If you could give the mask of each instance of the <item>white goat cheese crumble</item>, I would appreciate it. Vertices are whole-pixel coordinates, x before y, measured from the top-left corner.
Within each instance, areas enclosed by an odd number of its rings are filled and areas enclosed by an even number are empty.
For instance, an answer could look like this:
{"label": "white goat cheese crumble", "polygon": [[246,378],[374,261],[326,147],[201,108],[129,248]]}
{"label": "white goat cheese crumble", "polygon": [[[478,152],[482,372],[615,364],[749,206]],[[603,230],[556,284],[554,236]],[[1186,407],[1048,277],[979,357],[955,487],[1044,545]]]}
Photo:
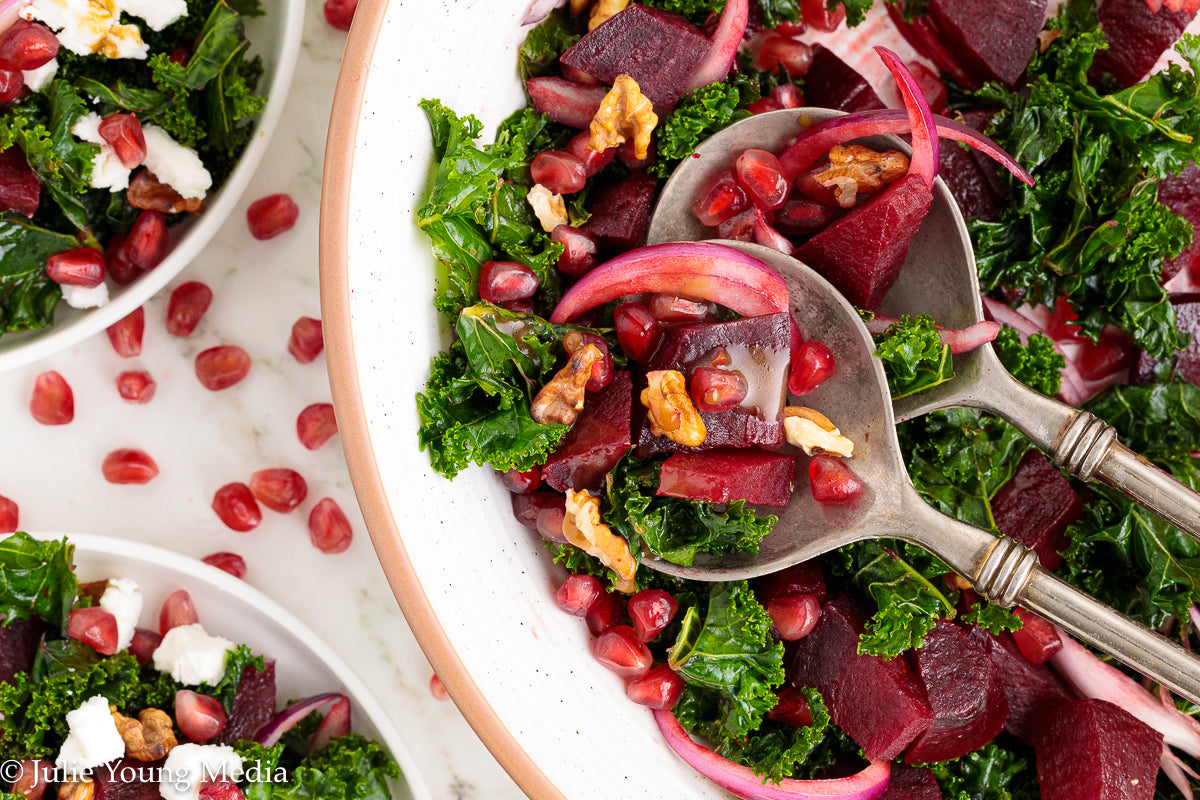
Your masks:
{"label": "white goat cheese crumble", "polygon": [[212,178],[195,150],[175,142],[167,132],[156,126],[148,125],[142,127],[146,146],[146,156],[142,164],[160,181],[170,186],[184,198],[202,199],[213,184]]}
{"label": "white goat cheese crumble", "polygon": [[24,83],[32,92],[40,92],[48,85],[57,72],[59,64],[57,58],[54,58],[42,66],[32,70],[25,70],[22,72]]}
{"label": "white goat cheese crumble", "polygon": [[201,784],[224,778],[237,782],[243,771],[243,760],[232,747],[224,745],[202,745],[187,743],[178,745],[172,749],[163,765],[159,785],[159,792],[164,800],[198,800]]}
{"label": "white goat cheese crumble", "polygon": [[[94,287],[87,287],[64,284],[60,286],[64,301],[73,308],[80,309],[85,309],[101,307],[109,302],[109,293],[107,285],[103,282]],[[119,645],[120,649],[128,646],[128,642]],[[118,631],[120,631],[120,621],[118,617]]]}
{"label": "white goat cheese crumble", "polygon": [[153,663],[156,670],[169,673],[174,680],[185,685],[216,684],[221,680],[224,674],[227,653],[234,648],[234,643],[224,638],[210,635],[200,623],[171,627],[153,654]]}
{"label": "white goat cheese crumble", "polygon": [[61,46],[78,55],[101,54],[111,59],[128,58],[143,60],[148,57],[148,49],[137,26],[119,23],[121,9],[116,4],[87,0],[35,0],[19,13],[25,20],[39,20],[55,31]]}
{"label": "white goat cheese crumble", "polygon": [[110,711],[108,699],[100,695],[95,695],[84,702],[76,709],[66,714],[69,733],[62,746],[55,762],[57,768],[68,774],[79,774],[124,755],[125,745]]}
{"label": "white goat cheese crumble", "polygon": [[[99,606],[113,615],[117,624],[117,648],[123,650],[130,646],[137,624],[142,612],[144,601],[138,585],[135,581],[125,578],[109,579],[107,587],[99,601]],[[107,289],[104,297],[107,301]]]}
{"label": "white goat cheese crumble", "polygon": [[122,191],[128,188],[130,176],[130,170],[124,167],[115,151],[101,136],[98,129],[102,119],[97,113],[91,112],[77,119],[70,132],[77,138],[85,142],[98,145],[100,149],[93,159],[89,185],[93,188],[106,188],[113,192]]}

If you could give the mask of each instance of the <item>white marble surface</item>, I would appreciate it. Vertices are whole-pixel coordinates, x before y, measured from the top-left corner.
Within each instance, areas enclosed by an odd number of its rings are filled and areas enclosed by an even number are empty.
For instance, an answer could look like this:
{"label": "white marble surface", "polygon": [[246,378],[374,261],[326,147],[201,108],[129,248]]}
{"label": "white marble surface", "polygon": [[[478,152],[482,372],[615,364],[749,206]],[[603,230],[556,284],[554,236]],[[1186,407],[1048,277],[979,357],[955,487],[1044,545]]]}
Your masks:
{"label": "white marble surface", "polygon": [[[167,288],[196,279],[212,287],[214,302],[195,333],[185,340],[169,336],[164,328],[167,291],[147,303],[143,354],[130,360],[117,357],[103,333],[39,363],[0,375],[0,494],[18,503],[22,529],[93,532],[157,544],[197,557],[228,549],[246,558],[249,581],[304,620],[353,665],[400,727],[436,798],[507,800],[524,796],[486,751],[451,702],[435,699],[430,690],[431,670],[402,617],[381,571],[358,510],[337,436],[315,452],[303,449],[295,433],[296,414],[310,403],[330,401],[324,356],[309,365],[298,364],[285,350],[292,323],[301,316],[319,317],[317,242],[321,170],[328,116],[345,36],[324,23],[320,2],[309,2],[303,46],[291,95],[267,156],[238,207],[208,249]],[[250,533],[234,533],[219,521],[210,506],[215,489],[269,467],[293,467],[308,480],[309,498],[287,516],[263,508],[264,522]],[[203,388],[194,376],[193,357],[204,348],[225,343],[242,345],[254,360],[249,376],[241,384],[215,394]],[[325,556],[309,544],[306,523],[309,510],[322,497],[333,497],[351,519],[356,538],[347,553]],[[33,421],[28,405],[36,374],[52,369],[63,375],[74,391],[76,415],[69,425],[48,428]],[[287,191],[301,207],[298,227],[272,241],[255,242],[246,230],[245,209],[253,199]],[[117,486],[104,481],[100,464],[108,452],[125,446],[143,449],[157,461],[161,473],[146,486]],[[158,383],[156,396],[145,406],[125,403],[116,392],[115,377],[126,369],[146,369]]]}

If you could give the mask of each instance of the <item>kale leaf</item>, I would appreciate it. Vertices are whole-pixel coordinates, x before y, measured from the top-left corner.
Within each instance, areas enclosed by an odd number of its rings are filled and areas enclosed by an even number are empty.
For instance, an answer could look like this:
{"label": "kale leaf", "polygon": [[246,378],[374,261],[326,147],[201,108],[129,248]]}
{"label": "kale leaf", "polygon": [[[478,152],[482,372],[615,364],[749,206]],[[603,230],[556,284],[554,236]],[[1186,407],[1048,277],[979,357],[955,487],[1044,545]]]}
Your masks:
{"label": "kale leaf", "polygon": [[392,800],[388,780],[401,778],[399,766],[377,743],[355,733],[333,738],[325,747],[304,756],[287,768],[281,766],[285,756],[283,742],[269,748],[246,740],[239,741],[233,746],[245,761],[245,772],[250,779],[242,790],[247,800]]}
{"label": "kale leaf", "polygon": [[954,370],[949,346],[942,343],[938,329],[932,317],[924,314],[913,316],[905,314],[883,333],[875,336],[875,356],[881,359],[893,400],[922,392],[953,378]]}
{"label": "kale leaf", "polygon": [[75,597],[77,584],[72,568],[74,546],[64,539],[39,541],[22,532],[17,532],[0,541],[0,624],[6,625],[18,619],[30,619],[35,616],[42,618],[65,635],[70,611]]}
{"label": "kale leaf", "polygon": [[560,10],[552,13],[528,34],[518,54],[518,71],[522,81],[552,73],[557,62],[558,57],[579,39],[579,35],[575,33],[571,18],[565,11]]}
{"label": "kale leaf", "polygon": [[[873,0],[826,0],[826,4],[827,10],[834,11],[838,5],[844,6],[846,13],[846,23],[847,27],[854,27],[858,25],[863,21],[873,5]],[[893,2],[896,0],[887,0]]]}
{"label": "kale leaf", "polygon": [[718,131],[739,120],[750,116],[747,106],[761,98],[762,90],[756,77],[739,72],[720,82],[699,88],[685,95],[654,131],[656,154],[655,162],[647,169],[658,177],[668,177],[677,165],[694,151],[697,145]]}
{"label": "kale leaf", "polygon": [[1053,341],[1041,333],[1035,333],[1029,336],[1025,344],[1021,344],[1019,332],[1006,326],[1001,329],[994,343],[996,353],[1003,365],[1013,376],[1026,385],[1048,396],[1057,394],[1061,386],[1061,370],[1065,365],[1065,357],[1054,349]]}
{"label": "kale leaf", "polygon": [[0,213],[0,333],[40,328],[51,322],[58,302],[61,298],[61,289],[46,275],[44,265],[49,256],[79,246],[76,237],[37,227],[21,215]]}
{"label": "kale leaf", "polygon": [[991,743],[959,759],[931,765],[932,770],[942,790],[943,796],[949,800],[1037,800],[1039,793],[1034,771],[1029,768],[1029,762],[1027,758],[996,743]]}
{"label": "kale leaf", "polygon": [[972,605],[968,612],[962,615],[961,619],[963,623],[977,626],[985,629],[994,634],[998,634],[1004,631],[1020,630],[1023,626],[1022,620],[1011,610],[987,601],[983,601]]}
{"label": "kale leaf", "polygon": [[[645,5],[659,8],[681,14],[700,27],[711,17],[720,14],[725,5],[724,0],[646,0]],[[773,28],[783,22],[793,22],[799,20],[801,11],[799,0],[756,0],[760,9],[763,28]]]}

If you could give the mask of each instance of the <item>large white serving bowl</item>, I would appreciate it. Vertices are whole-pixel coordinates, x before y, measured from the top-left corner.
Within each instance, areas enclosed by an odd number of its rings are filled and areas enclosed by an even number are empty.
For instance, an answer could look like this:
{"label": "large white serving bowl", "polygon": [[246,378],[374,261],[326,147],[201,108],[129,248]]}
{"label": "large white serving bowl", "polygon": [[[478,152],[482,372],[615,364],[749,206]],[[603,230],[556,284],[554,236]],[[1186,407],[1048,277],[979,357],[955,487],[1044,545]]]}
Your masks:
{"label": "large white serving bowl", "polygon": [[0,335],[0,372],[28,364],[60,351],[106,328],[135,310],[170,282],[201,253],[235,208],[264,156],[285,104],[299,55],[306,0],[260,0],[265,15],[246,19],[246,37],[250,44],[249,55],[261,55],[264,71],[258,91],[268,99],[263,112],[255,123],[253,135],[233,170],[217,192],[210,194],[205,212],[172,228],[170,251],[159,265],[128,286],[117,288],[110,279],[111,300],[105,306],[79,311],[60,301],[53,324],[43,329]]}
{"label": "large white serving bowl", "polygon": [[150,627],[165,596],[182,588],[190,594],[201,622],[211,633],[250,646],[253,652],[276,659],[277,696],[281,702],[335,690],[350,697],[352,730],[383,743],[399,765],[405,778],[394,785],[394,800],[433,800],[413,757],[380,704],[346,662],[294,615],[247,583],[201,561],[146,544],[97,535],[84,534],[33,533],[39,539],[66,538],[75,545],[76,574],[82,582],[127,577],[137,582],[145,598],[142,625]]}

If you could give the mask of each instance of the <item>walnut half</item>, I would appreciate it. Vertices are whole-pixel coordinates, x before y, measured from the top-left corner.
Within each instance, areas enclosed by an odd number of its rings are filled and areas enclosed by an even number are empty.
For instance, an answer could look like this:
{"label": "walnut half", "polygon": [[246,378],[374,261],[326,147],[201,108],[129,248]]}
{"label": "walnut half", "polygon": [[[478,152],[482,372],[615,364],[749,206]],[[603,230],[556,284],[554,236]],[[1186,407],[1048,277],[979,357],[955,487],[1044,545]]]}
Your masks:
{"label": "walnut half", "polygon": [[540,424],[572,424],[584,404],[586,385],[591,375],[592,366],[603,359],[604,355],[596,345],[588,344],[572,352],[567,363],[535,396],[530,409],[532,418]]}
{"label": "walnut half", "polygon": [[57,800],[92,800],[94,793],[94,783],[91,778],[83,777],[69,779],[59,784],[57,792]]}
{"label": "walnut half", "polygon": [[807,407],[789,406],[784,409],[784,425],[787,441],[794,446],[799,447],[808,455],[816,453],[827,453],[844,457],[851,457],[853,453],[853,442],[842,434],[838,428],[823,414]]}
{"label": "walnut half", "polygon": [[681,372],[674,370],[657,370],[646,373],[648,387],[641,392],[640,401],[648,410],[651,433],[657,436],[664,436],[679,444],[692,447],[698,446],[705,441],[707,434],[706,426],[688,393],[684,377]]}
{"label": "walnut half", "polygon": [[167,713],[158,709],[148,708],[141,711],[137,720],[123,716],[113,707],[109,709],[122,739],[125,743],[127,756],[143,762],[153,761],[165,757],[178,743],[174,733],[173,721]]}
{"label": "walnut half", "polygon": [[643,95],[637,82],[626,73],[616,76],[612,89],[606,94],[590,125],[589,147],[598,152],[617,146],[630,139],[634,142],[636,159],[646,159],[652,133],[658,121],[650,100]]}
{"label": "walnut half", "polygon": [[613,583],[615,590],[628,594],[636,590],[634,580],[637,564],[625,539],[612,532],[610,528],[601,522],[598,498],[585,491],[577,492],[568,488],[566,496],[563,532],[568,542],[598,559],[617,574],[619,578]]}
{"label": "walnut half", "polygon": [[836,200],[840,206],[847,208],[854,206],[859,195],[873,194],[903,176],[908,169],[909,159],[897,149],[879,152],[864,146],[863,145],[836,145],[829,151],[830,167],[813,177],[825,187],[833,187]]}

